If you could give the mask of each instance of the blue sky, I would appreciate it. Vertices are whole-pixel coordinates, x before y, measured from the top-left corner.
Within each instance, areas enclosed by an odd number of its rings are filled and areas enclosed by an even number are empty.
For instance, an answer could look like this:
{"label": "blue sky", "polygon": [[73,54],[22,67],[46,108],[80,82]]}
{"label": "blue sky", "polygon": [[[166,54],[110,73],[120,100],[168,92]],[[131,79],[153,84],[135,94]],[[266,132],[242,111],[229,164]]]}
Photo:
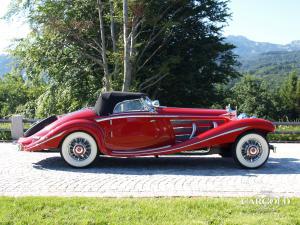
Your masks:
{"label": "blue sky", "polygon": [[[232,19],[228,23],[228,27],[224,28],[224,35],[243,35],[255,41],[262,41],[283,44],[289,43],[293,40],[300,40],[300,0],[232,0],[229,4],[230,11],[232,12]],[[0,20],[0,54],[3,53],[13,39],[23,37],[29,32],[28,26],[22,22],[16,20],[11,22]],[[0,10],[0,17],[2,17],[5,13],[9,4],[10,0],[0,0],[1,5]]]}
{"label": "blue sky", "polygon": [[232,13],[232,20],[228,22],[229,26],[224,29],[224,35],[243,35],[255,41],[262,41],[283,44],[289,43],[293,40],[300,40],[300,0],[231,0],[229,7]]}

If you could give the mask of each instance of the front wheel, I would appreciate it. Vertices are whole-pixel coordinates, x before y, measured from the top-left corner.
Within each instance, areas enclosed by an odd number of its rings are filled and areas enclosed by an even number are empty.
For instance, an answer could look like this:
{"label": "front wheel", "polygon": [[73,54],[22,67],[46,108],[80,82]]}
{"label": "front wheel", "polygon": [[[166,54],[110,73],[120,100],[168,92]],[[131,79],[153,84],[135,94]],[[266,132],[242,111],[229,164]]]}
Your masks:
{"label": "front wheel", "polygon": [[61,146],[61,155],[64,160],[71,166],[73,167],[80,168],[88,166],[94,162],[98,154],[98,150],[97,145],[93,137],[90,135],[86,133],[82,132],[74,132],[67,136],[64,140]]}
{"label": "front wheel", "polygon": [[233,149],[233,153],[235,161],[240,165],[245,168],[252,169],[258,168],[265,164],[268,159],[270,151],[269,149],[269,145],[266,139],[262,135],[255,133],[249,133],[242,136],[237,140]]}

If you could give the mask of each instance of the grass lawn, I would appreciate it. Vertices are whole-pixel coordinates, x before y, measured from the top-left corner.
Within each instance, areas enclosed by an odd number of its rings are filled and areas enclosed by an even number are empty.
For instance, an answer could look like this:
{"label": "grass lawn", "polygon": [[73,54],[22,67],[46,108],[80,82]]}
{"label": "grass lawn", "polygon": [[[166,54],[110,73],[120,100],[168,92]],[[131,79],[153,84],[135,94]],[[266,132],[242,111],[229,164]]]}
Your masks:
{"label": "grass lawn", "polygon": [[[290,204],[280,204],[267,205],[247,204],[243,203],[241,198],[144,198],[140,199],[136,198],[67,198],[45,197],[30,197],[20,198],[0,197],[0,224],[32,224],[36,225],[41,224],[113,224],[125,224],[132,225],[137,224],[148,225],[161,224],[166,225],[170,224],[174,225],[195,224],[257,224],[261,225],[266,224],[300,224],[300,199],[290,199]],[[244,201],[250,199],[243,199]]]}

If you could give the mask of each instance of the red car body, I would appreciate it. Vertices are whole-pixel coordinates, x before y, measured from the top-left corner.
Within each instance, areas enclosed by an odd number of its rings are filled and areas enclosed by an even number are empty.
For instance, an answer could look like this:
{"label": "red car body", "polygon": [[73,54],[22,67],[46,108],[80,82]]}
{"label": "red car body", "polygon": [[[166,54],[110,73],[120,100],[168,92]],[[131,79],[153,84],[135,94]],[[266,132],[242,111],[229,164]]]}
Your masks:
{"label": "red car body", "polygon": [[92,136],[96,142],[99,153],[104,155],[120,157],[130,157],[173,154],[182,152],[186,153],[198,151],[208,154],[213,152],[212,149],[226,149],[230,146],[235,143],[240,136],[249,132],[259,133],[263,135],[274,131],[275,127],[271,122],[263,119],[254,118],[238,119],[235,112],[229,110],[213,109],[177,108],[169,107],[156,107],[152,111],[137,111],[110,113],[105,115],[99,115],[94,108],[88,108],[64,115],[55,117],[50,123],[43,126],[36,132],[25,137],[20,138],[18,142],[21,150],[31,152],[52,149],[59,149],[64,139],[69,135],[75,132],[84,132]]}

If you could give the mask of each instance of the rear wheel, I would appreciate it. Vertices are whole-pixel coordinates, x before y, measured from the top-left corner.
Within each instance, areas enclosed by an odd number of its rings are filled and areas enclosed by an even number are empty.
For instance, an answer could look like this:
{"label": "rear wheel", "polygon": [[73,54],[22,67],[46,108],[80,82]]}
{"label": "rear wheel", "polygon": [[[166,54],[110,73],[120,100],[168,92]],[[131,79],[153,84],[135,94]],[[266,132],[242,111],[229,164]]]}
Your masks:
{"label": "rear wheel", "polygon": [[98,154],[97,144],[92,136],[86,133],[82,132],[74,132],[67,136],[64,140],[61,146],[61,155],[64,160],[71,166],[73,167],[80,168],[88,166],[92,164],[95,160]]}
{"label": "rear wheel", "polygon": [[265,164],[268,159],[269,155],[270,152],[268,143],[266,139],[262,135],[255,133],[249,133],[242,136],[237,140],[233,149],[233,155],[236,162],[241,166],[245,168],[252,169],[258,168]]}

